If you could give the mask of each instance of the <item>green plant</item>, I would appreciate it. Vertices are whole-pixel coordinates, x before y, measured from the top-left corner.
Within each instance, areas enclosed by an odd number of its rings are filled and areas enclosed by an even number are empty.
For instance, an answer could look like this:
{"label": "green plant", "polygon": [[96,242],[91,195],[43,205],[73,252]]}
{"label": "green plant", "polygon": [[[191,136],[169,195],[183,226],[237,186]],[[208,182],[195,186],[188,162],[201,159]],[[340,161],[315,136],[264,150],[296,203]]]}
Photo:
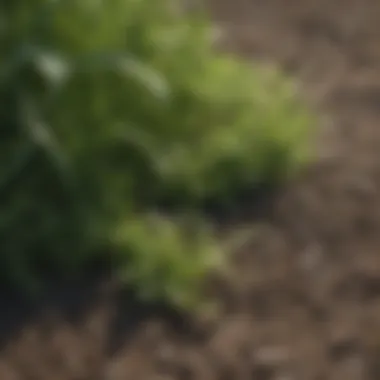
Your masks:
{"label": "green plant", "polygon": [[[120,250],[129,257],[128,278],[137,283],[144,293],[167,297],[176,302],[203,276],[210,248],[202,237],[195,246],[182,242],[182,227],[162,224],[157,234],[152,234],[145,218],[132,219],[141,212],[145,213],[165,199],[174,199],[178,209],[197,206],[200,201],[211,198],[224,202],[242,187],[265,182],[282,180],[305,162],[310,119],[308,114],[295,98],[291,82],[278,72],[271,72],[215,52],[212,45],[209,23],[203,15],[178,16],[169,0],[112,0],[104,1],[82,0],[14,0],[0,3],[0,119],[1,126],[0,159],[0,237],[2,273],[17,282],[31,281],[41,263],[64,273],[79,272],[101,247],[115,252]],[[193,248],[199,260],[188,254]],[[152,244],[147,237],[157,238],[157,244]],[[163,269],[165,274],[156,276]]]}
{"label": "green plant", "polygon": [[129,284],[133,284],[141,298],[150,301],[169,301],[182,308],[191,309],[200,305],[202,301],[200,297],[203,281],[209,272],[221,267],[223,255],[221,248],[212,237],[206,225],[201,221],[202,228],[187,228],[181,220],[172,221],[156,215],[141,217],[130,217],[116,229],[111,239],[116,251],[120,254],[122,265],[120,274]]}

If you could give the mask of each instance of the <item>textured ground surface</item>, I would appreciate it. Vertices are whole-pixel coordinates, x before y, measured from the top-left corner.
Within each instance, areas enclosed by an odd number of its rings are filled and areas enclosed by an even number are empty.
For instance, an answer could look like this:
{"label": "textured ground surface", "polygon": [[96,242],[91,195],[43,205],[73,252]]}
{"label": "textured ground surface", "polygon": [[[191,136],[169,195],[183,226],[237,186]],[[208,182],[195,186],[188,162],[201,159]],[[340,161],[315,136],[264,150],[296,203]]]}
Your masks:
{"label": "textured ground surface", "polygon": [[304,95],[321,116],[321,135],[317,144],[321,159],[296,183],[290,185],[271,201],[272,207],[261,220],[257,236],[237,253],[235,273],[217,290],[226,307],[217,320],[195,326],[184,324],[167,317],[143,318],[150,310],[142,310],[132,303],[121,303],[112,289],[105,286],[96,292],[94,286],[88,285],[70,289],[52,290],[50,307],[37,313],[9,297],[0,299],[0,379],[5,380],[175,380],[367,380],[380,378],[380,2],[373,0],[209,0],[213,15],[226,31],[224,46],[249,58],[258,58],[281,65],[299,80]]}

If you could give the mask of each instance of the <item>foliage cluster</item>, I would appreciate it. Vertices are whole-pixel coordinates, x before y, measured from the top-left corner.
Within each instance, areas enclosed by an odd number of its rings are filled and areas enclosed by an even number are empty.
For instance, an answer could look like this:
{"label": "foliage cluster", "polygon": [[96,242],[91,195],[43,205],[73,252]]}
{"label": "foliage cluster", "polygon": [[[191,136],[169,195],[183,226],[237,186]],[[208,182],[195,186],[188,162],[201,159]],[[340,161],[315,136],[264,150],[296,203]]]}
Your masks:
{"label": "foliage cluster", "polygon": [[309,114],[296,98],[292,83],[280,73],[266,70],[216,52],[213,47],[211,25],[204,15],[180,15],[170,0],[13,0],[0,2],[0,270],[3,277],[22,285],[36,279],[39,268],[72,274],[83,269],[96,252],[115,252],[124,257],[127,276],[143,293],[177,303],[194,298],[192,293],[208,268],[215,244],[200,226],[190,237],[183,225],[147,216],[160,202],[171,201],[180,215],[195,210],[206,198],[226,202],[241,187],[282,180],[297,170],[307,157],[307,141],[310,124]]}

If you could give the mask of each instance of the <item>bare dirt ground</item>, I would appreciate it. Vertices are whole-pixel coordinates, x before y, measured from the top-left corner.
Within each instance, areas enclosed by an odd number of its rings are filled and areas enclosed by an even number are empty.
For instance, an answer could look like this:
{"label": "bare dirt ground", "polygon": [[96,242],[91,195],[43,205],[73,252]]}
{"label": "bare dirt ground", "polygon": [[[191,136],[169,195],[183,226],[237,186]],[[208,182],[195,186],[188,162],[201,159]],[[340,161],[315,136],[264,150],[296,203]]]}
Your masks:
{"label": "bare dirt ground", "polygon": [[98,288],[90,284],[53,290],[43,306],[28,306],[9,295],[0,298],[0,380],[7,380],[324,380],[375,380],[380,378],[380,1],[370,0],[210,0],[209,5],[214,18],[226,31],[223,47],[248,57],[279,64],[299,81],[303,95],[320,116],[321,132],[317,145],[321,159],[295,183],[291,184],[271,200],[271,207],[261,219],[255,237],[237,253],[233,274],[216,289],[225,309],[216,320],[193,323],[162,313],[152,317],[152,310],[146,310],[106,286]]}

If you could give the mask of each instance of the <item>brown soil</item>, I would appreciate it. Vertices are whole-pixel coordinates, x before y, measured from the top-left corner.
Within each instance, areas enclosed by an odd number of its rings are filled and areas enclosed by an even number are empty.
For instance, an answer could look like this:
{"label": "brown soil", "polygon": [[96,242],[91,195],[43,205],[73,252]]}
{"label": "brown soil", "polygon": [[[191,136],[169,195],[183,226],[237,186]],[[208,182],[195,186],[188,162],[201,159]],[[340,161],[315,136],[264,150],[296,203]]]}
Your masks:
{"label": "brown soil", "polygon": [[216,290],[224,305],[221,315],[214,320],[191,323],[164,313],[152,315],[152,310],[146,310],[106,286],[100,289],[90,284],[52,291],[44,306],[27,306],[10,296],[1,298],[0,307],[0,380],[126,380],[313,380],[363,380],[380,378],[380,29],[380,1],[369,0],[210,0],[210,10],[226,32],[224,46],[245,56],[280,65],[299,80],[302,93],[321,116],[321,133],[317,144],[320,160],[295,183],[291,184],[272,200],[272,208],[260,220],[255,237],[236,253],[233,273]]}

